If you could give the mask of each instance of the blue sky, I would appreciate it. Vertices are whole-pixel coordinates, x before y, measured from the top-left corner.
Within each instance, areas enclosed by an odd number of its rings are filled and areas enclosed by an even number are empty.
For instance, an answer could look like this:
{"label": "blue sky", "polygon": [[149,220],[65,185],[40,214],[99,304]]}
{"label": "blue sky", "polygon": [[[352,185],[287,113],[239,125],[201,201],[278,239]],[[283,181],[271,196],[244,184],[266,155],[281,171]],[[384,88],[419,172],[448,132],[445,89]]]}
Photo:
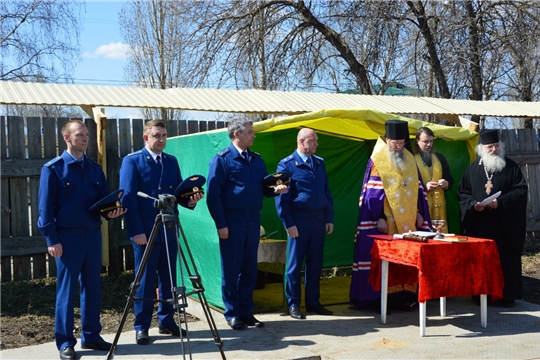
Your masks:
{"label": "blue sky", "polygon": [[[81,60],[78,64],[73,75],[75,84],[86,85],[125,86],[124,77],[124,65],[126,64],[125,45],[122,41],[118,16],[124,1],[98,1],[86,0],[86,11],[81,13],[81,21],[83,21],[83,27],[80,38],[80,44],[82,49]],[[107,107],[104,114],[110,118],[140,118],[141,114],[138,109],[118,108]],[[185,116],[190,119],[214,119],[217,113],[188,111]]]}
{"label": "blue sky", "polygon": [[[121,9],[123,1],[86,1],[86,11],[81,13],[81,20],[83,24],[80,40],[82,50],[81,59],[77,66],[73,75],[75,84],[88,85],[124,86],[124,66],[126,62],[125,46],[122,42],[118,18],[118,14]],[[140,117],[139,109],[115,108],[105,108],[105,113],[109,118],[124,117]]]}
{"label": "blue sky", "polygon": [[75,72],[74,76],[76,84],[108,85],[123,86],[123,67],[125,63],[125,46],[122,42],[118,20],[118,14],[123,3],[119,1],[100,2],[94,1],[86,1],[86,12],[82,13],[83,29],[80,39],[80,43],[83,51],[81,61],[78,65]]}

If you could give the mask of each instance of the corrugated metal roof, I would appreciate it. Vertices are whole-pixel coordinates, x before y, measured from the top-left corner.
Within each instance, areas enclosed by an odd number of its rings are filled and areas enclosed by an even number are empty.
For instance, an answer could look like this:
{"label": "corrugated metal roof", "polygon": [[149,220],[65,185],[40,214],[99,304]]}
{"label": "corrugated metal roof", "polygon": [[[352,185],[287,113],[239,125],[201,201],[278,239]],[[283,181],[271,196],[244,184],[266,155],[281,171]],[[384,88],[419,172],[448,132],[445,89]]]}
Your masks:
{"label": "corrugated metal roof", "polygon": [[460,115],[476,115],[494,117],[509,117],[540,118],[540,102],[479,101],[430,98],[426,97],[368,95],[250,90],[197,89],[179,88],[165,90],[129,87],[92,86],[80,85],[31,83],[3,81],[0,85],[0,103],[18,105],[46,105],[144,108],[163,108],[220,112],[282,114],[296,114],[326,109],[364,108],[397,114],[430,114],[450,116],[455,119]]}

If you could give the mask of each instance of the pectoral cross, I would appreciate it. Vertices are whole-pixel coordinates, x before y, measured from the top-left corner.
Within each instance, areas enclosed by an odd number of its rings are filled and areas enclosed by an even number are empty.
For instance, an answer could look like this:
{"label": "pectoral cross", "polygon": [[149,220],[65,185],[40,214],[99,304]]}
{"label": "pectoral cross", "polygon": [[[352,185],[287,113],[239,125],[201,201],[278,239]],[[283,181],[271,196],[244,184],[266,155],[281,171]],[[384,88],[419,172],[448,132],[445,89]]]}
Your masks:
{"label": "pectoral cross", "polygon": [[486,184],[485,183],[486,193],[488,196],[491,192],[491,190],[493,186],[491,180],[488,180]]}

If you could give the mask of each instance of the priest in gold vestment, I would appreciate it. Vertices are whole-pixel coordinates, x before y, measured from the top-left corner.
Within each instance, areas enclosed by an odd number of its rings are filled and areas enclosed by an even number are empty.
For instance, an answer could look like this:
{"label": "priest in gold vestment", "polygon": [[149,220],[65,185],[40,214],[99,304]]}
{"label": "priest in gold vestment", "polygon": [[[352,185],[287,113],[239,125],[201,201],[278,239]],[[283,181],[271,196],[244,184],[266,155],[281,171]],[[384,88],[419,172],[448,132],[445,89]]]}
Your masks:
{"label": "priest in gold vestment", "polygon": [[434,133],[429,127],[420,127],[416,133],[415,154],[415,159],[423,181],[427,193],[430,216],[432,220],[445,220],[445,226],[441,231],[444,233],[448,232],[448,221],[447,217],[445,193],[451,189],[453,185],[453,178],[451,174],[447,160],[442,154],[435,152],[433,147],[434,139]]}
{"label": "priest in gold vestment", "polygon": [[[413,154],[406,147],[409,143],[408,123],[400,120],[388,120],[385,125],[386,133],[384,139],[379,137],[367,165],[359,201],[359,213],[358,224],[355,238],[353,268],[350,292],[350,303],[355,308],[373,307],[375,310],[380,309],[380,292],[374,290],[369,281],[371,258],[370,253],[374,239],[368,236],[378,234],[393,234],[419,230],[430,231],[431,224],[426,194],[418,172]],[[388,303],[390,307],[397,307],[408,310],[416,300],[416,287],[400,286],[400,289],[389,289]]]}

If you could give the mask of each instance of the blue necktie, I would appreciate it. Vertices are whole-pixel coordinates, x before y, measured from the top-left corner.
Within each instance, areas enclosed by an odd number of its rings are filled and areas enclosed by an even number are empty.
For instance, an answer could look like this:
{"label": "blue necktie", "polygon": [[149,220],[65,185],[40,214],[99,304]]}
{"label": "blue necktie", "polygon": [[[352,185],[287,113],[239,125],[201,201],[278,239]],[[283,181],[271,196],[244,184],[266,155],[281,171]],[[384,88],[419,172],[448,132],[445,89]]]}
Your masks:
{"label": "blue necktie", "polygon": [[156,161],[158,166],[161,171],[162,167],[161,158],[159,155],[156,157]]}
{"label": "blue necktie", "polygon": [[306,162],[312,171],[314,169],[313,162],[311,158],[312,157],[308,157],[306,161]]}
{"label": "blue necktie", "polygon": [[242,155],[244,159],[248,160],[247,151],[245,150],[243,151],[242,151],[241,155]]}

